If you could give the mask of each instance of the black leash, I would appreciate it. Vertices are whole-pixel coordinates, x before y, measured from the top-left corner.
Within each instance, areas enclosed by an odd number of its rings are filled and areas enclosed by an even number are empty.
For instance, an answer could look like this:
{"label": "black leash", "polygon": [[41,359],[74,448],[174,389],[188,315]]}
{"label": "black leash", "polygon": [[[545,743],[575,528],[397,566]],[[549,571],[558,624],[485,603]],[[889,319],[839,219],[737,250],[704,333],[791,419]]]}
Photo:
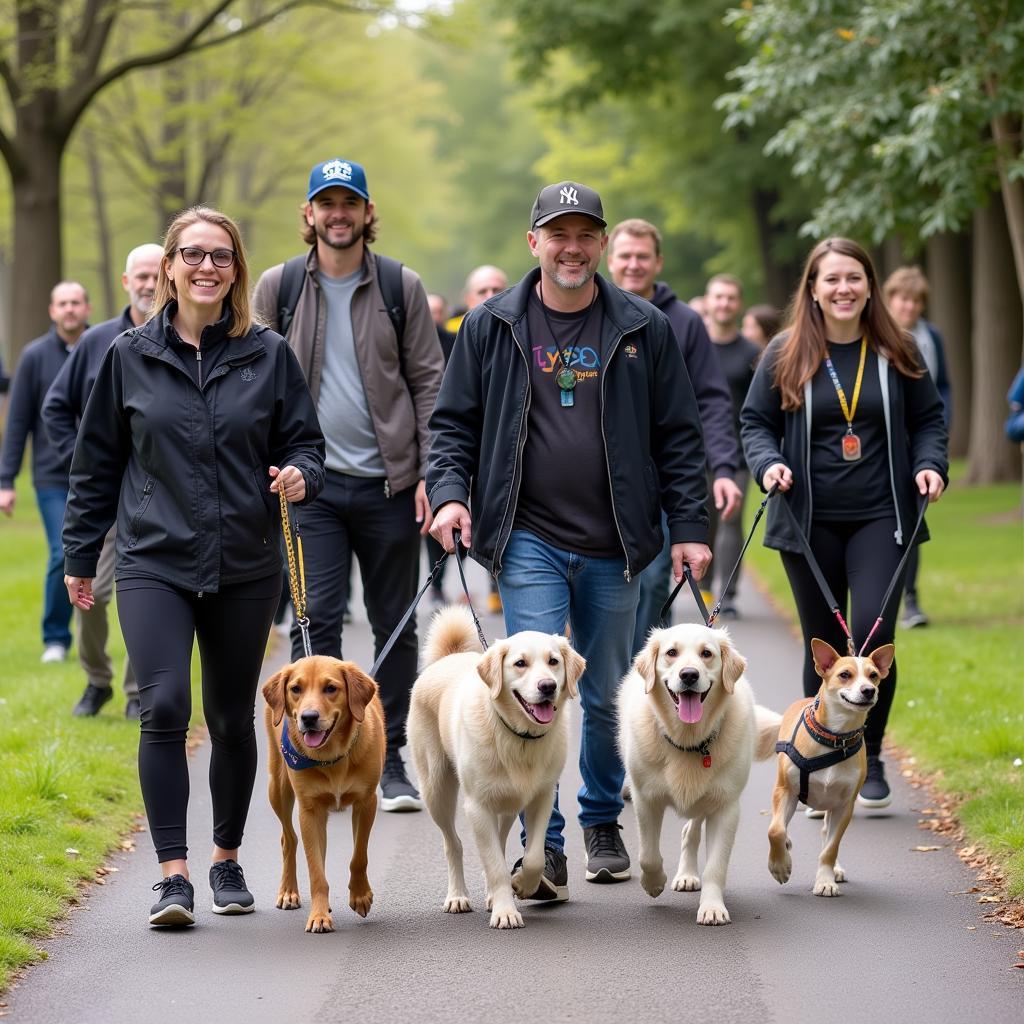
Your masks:
{"label": "black leash", "polygon": [[[398,624],[372,666],[369,675],[374,678],[402,632],[428,588],[440,580],[443,567],[449,556],[449,552],[444,552],[431,569],[426,582],[420,590]],[[488,647],[479,619],[473,607],[461,559],[456,556],[456,562],[465,596],[476,627],[478,637],[484,650]],[[456,530],[453,534],[456,552],[461,538],[460,531]]]}
{"label": "black leash", "polygon": [[699,588],[691,573],[689,565],[684,563],[684,578],[678,583],[659,613],[659,624],[664,627],[670,624],[667,618],[672,605],[684,583],[688,582],[706,626],[713,627],[720,612],[724,595],[728,593],[742,562],[743,557],[752,539],[757,526],[765,511],[769,500],[777,493],[777,485],[773,485],[759,507],[740,553],[723,590],[723,596],[718,600],[709,614]]}

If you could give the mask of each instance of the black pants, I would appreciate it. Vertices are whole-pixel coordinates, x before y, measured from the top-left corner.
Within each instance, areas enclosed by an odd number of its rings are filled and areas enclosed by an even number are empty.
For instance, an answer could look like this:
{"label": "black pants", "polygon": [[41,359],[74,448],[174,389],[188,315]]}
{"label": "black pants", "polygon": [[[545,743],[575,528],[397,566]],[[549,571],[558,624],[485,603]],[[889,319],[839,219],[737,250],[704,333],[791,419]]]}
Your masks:
{"label": "black pants", "polygon": [[[353,554],[359,563],[365,603],[374,638],[376,655],[381,651],[418,590],[420,542],[412,487],[387,497],[382,479],[358,478],[328,470],[325,488],[314,502],[299,510],[305,569],[310,639],[313,653],[342,658],[343,617],[348,604],[348,582]],[[377,675],[385,716],[388,749],[396,750],[405,744],[405,728],[411,689],[417,674],[416,616],[412,616]],[[301,634],[296,624],[291,632],[293,660],[303,656]]]}
{"label": "black pants", "polygon": [[[880,614],[881,601],[905,550],[895,542],[896,518],[887,517],[863,522],[813,522],[809,538],[810,546],[849,626],[858,650]],[[809,642],[815,637],[825,640],[843,656],[847,651],[846,638],[813,577],[803,553],[781,552],[782,559],[796,603],[804,639],[803,691],[808,698],[819,691],[821,680],[815,670]],[[897,669],[894,661],[887,678],[880,685],[878,702],[869,715],[865,733],[866,751],[878,755],[896,689]],[[871,650],[894,641],[895,617],[902,589],[900,582],[895,588],[888,607],[881,611],[883,619],[870,644]]]}
{"label": "black pants", "polygon": [[151,834],[160,862],[187,857],[186,828],[189,781],[185,741],[191,712],[191,655],[194,639],[198,639],[201,660],[203,709],[212,747],[209,776],[214,817],[213,842],[224,849],[234,849],[241,844],[256,772],[257,750],[254,726],[254,703],[266,644],[280,592],[281,575],[224,588],[218,593],[194,594],[155,580],[132,579],[118,582],[118,613],[130,661],[137,675],[141,708],[139,759],[140,781]]}

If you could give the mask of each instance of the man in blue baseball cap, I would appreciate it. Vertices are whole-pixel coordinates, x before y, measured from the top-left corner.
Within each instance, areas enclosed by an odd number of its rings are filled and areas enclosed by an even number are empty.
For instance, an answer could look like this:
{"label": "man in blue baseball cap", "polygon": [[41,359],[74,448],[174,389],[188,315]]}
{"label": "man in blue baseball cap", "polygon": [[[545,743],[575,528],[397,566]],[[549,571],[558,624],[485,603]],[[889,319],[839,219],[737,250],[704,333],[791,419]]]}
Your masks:
{"label": "man in blue baseball cap", "polygon": [[[256,286],[253,308],[266,324],[286,336],[305,372],[326,442],[327,483],[318,499],[303,509],[302,532],[312,652],[341,658],[343,621],[348,601],[348,582],[353,555],[359,562],[367,611],[379,653],[416,595],[419,577],[420,535],[428,531],[432,519],[423,481],[429,441],[427,425],[444,369],[442,351],[419,275],[397,261],[370,251],[378,229],[363,166],[334,156],[311,169],[300,231],[309,251],[265,271]],[[417,673],[418,645],[413,617],[377,674],[387,725],[387,757],[381,784],[384,811],[420,810],[423,804],[406,774],[401,756],[411,688]],[[303,657],[301,632],[292,625],[292,657]]]}

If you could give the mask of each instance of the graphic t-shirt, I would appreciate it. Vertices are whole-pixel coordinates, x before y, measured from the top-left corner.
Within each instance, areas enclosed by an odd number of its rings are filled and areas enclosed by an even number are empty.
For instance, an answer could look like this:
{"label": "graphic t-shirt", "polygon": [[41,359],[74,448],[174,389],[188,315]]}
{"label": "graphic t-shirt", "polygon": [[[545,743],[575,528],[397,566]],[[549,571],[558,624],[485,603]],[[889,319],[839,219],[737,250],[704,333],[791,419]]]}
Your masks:
{"label": "graphic t-shirt", "polygon": [[[601,558],[624,554],[612,512],[609,475],[601,429],[602,331],[603,311],[600,299],[589,310],[568,314],[548,309],[546,318],[535,292],[529,299],[525,343],[530,356],[531,394],[523,456],[522,478],[514,527],[530,531],[558,549]],[[578,377],[571,406],[563,406],[555,376],[560,362],[552,331]]]}

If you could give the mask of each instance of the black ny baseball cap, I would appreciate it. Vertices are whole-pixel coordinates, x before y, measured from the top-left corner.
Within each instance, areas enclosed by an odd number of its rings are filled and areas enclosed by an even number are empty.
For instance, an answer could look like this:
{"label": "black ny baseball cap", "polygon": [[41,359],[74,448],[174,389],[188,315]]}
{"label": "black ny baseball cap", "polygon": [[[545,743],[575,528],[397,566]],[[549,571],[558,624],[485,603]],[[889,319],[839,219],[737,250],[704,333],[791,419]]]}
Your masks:
{"label": "black ny baseball cap", "polygon": [[539,193],[533,205],[531,216],[531,231],[562,215],[577,214],[591,218],[603,227],[607,226],[600,197],[596,191],[582,184],[570,181],[565,181],[546,186]]}

